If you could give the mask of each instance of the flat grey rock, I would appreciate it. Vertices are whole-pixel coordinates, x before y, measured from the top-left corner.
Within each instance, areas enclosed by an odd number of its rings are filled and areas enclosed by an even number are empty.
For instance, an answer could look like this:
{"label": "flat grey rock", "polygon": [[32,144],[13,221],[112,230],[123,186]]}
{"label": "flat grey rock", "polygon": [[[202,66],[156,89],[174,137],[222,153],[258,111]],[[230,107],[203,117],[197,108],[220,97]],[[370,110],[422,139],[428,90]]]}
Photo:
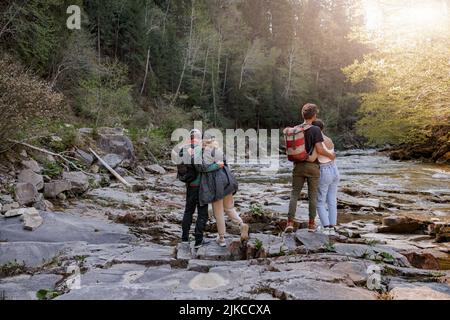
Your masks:
{"label": "flat grey rock", "polygon": [[[373,246],[358,244],[336,243],[334,246],[335,251],[339,254],[346,255],[358,258],[374,260],[389,262],[399,266],[408,267],[412,267],[406,257],[398,253],[387,247]],[[389,260],[394,259],[391,261]]]}
{"label": "flat grey rock", "polygon": [[140,265],[152,266],[165,264],[169,264],[174,261],[174,251],[175,251],[173,247],[163,246],[155,244],[148,244],[148,245],[137,247],[139,246],[133,247],[132,251],[123,254],[115,258],[114,257],[114,262],[117,263],[142,264]]}
{"label": "flat grey rock", "polygon": [[34,276],[27,275],[23,275],[11,278],[5,279],[0,279],[0,292],[2,292],[4,296],[5,300],[37,300],[36,294],[39,290],[46,289],[54,289],[57,282],[61,280],[63,276],[51,274],[39,274]]}
{"label": "flat grey rock", "polygon": [[41,212],[41,215],[44,220],[43,224],[33,232],[25,231],[19,218],[5,219],[0,219],[0,239],[4,241],[13,242],[25,242],[29,241],[42,242],[61,242],[84,241],[92,244],[107,243],[128,243],[134,241],[135,237],[128,233],[128,227],[122,225],[106,222],[102,220],[90,217],[85,218],[63,213],[57,213]]}
{"label": "flat grey rock", "polygon": [[327,245],[331,242],[330,241],[329,236],[326,235],[318,232],[310,232],[305,229],[301,229],[303,230],[298,230],[295,234],[296,237],[299,242],[304,245],[306,249],[312,251],[316,251],[322,249]]}
{"label": "flat grey rock", "polygon": [[96,201],[101,200],[105,201],[113,205],[124,205],[134,207],[140,207],[145,203],[141,198],[129,193],[119,189],[109,188],[103,188],[101,189],[97,189],[87,192],[86,196]]}
{"label": "flat grey rock", "polygon": [[24,266],[33,268],[41,266],[55,257],[61,254],[71,246],[66,243],[31,242],[8,242],[6,243],[0,243],[0,265],[14,262],[26,265]]}

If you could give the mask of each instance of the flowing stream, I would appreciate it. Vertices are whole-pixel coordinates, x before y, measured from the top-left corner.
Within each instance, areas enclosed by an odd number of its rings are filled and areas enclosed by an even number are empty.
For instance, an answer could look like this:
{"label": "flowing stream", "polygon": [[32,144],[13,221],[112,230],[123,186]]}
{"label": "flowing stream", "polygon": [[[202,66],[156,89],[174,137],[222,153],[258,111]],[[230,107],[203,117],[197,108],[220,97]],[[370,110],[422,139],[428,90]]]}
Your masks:
{"label": "flowing stream", "polygon": [[[340,193],[339,199],[348,195],[353,198],[362,199],[378,199],[381,203],[380,208],[367,208],[340,202],[340,221],[348,220],[352,216],[363,217],[379,216],[397,212],[405,212],[433,217],[450,218],[450,166],[446,165],[427,164],[420,162],[398,162],[390,160],[386,155],[373,150],[353,150],[339,153],[337,163],[341,174]],[[287,213],[291,184],[291,173],[293,165],[284,158],[280,160],[280,168],[277,173],[269,175],[260,174],[261,167],[253,165],[236,165],[232,168],[237,173],[240,184],[240,191],[237,197],[237,204],[241,207],[251,207],[261,203],[267,208],[283,214]],[[307,218],[307,206],[306,201],[300,201],[297,213],[297,218]],[[306,184],[301,198],[306,199]],[[350,215],[341,215],[346,212]]]}

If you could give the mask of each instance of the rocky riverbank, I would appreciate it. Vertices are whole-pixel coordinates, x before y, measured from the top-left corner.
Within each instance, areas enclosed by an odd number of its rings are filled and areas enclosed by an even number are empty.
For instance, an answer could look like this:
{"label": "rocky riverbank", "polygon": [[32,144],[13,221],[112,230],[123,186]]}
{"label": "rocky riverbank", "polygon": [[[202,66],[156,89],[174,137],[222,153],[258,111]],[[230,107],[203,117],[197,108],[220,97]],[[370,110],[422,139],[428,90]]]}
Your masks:
{"label": "rocky riverbank", "polygon": [[[0,296],[5,299],[450,299],[450,210],[449,169],[397,166],[381,155],[362,151],[339,154],[342,180],[339,198],[340,227],[336,236],[306,232],[305,202],[299,207],[295,234],[282,234],[286,221],[286,209],[289,196],[289,163],[283,161],[279,173],[274,176],[262,176],[254,166],[235,167],[241,186],[236,202],[243,218],[251,226],[251,240],[241,244],[236,226],[228,224],[227,248],[219,248],[214,241],[215,223],[212,216],[207,227],[208,244],[198,250],[179,243],[185,186],[177,180],[174,167],[135,162],[133,146],[122,132],[107,129],[94,138],[86,138],[88,146],[94,149],[127,180],[130,188],[119,183],[96,162],[86,147],[67,154],[84,172],[65,169],[50,176],[48,155],[24,148],[9,156],[9,160],[2,170],[2,184],[0,228]],[[83,129],[80,133],[91,137],[90,129]],[[386,177],[387,167],[397,174]]]}

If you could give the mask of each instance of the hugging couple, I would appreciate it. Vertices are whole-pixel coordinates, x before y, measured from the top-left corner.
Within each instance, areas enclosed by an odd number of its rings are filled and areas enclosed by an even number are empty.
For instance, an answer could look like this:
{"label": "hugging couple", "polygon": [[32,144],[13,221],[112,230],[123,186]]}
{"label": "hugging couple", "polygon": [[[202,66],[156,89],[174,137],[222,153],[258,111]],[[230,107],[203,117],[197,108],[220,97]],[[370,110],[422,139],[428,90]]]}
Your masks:
{"label": "hugging couple", "polygon": [[243,222],[236,210],[234,204],[234,196],[238,190],[238,184],[226,161],[226,157],[214,137],[206,133],[203,137],[199,130],[195,129],[190,132],[190,143],[184,146],[180,151],[180,157],[183,159],[182,164],[178,165],[178,179],[186,183],[187,188],[185,212],[182,223],[182,243],[190,243],[189,235],[194,213],[197,208],[198,213],[195,230],[195,241],[194,248],[198,249],[206,243],[203,236],[204,231],[208,218],[208,205],[212,203],[212,206],[217,225],[218,235],[216,241],[220,247],[226,247],[225,234],[226,230],[225,219],[225,213],[231,220],[231,221],[239,226],[241,234],[241,241],[245,241],[249,239],[249,226]]}
{"label": "hugging couple", "polygon": [[[208,218],[208,204],[212,204],[218,232],[217,243],[222,247],[226,247],[225,234],[225,213],[233,223],[239,225],[241,233],[241,241],[249,240],[249,226],[242,221],[235,208],[233,197],[238,189],[238,184],[235,178],[226,162],[225,156],[215,138],[206,134],[203,138],[199,130],[194,129],[190,133],[190,143],[185,145],[180,152],[183,162],[178,167],[178,178],[187,184],[186,206],[182,224],[182,239],[183,243],[189,243],[189,234],[194,213],[197,208],[198,214],[195,230],[195,249],[200,248],[205,242],[203,235]],[[285,232],[290,233],[294,231],[294,222],[298,201],[303,187],[306,181],[308,187],[309,209],[309,230],[316,231],[315,219],[318,211],[324,233],[330,235],[336,234],[334,228],[337,224],[337,202],[336,198],[339,179],[339,174],[335,161],[336,157],[333,141],[323,134],[324,126],[323,122],[317,119],[319,108],[313,104],[306,104],[301,111],[304,123],[293,128],[284,129],[288,159],[294,163],[293,178],[293,188],[289,207],[288,220]]]}

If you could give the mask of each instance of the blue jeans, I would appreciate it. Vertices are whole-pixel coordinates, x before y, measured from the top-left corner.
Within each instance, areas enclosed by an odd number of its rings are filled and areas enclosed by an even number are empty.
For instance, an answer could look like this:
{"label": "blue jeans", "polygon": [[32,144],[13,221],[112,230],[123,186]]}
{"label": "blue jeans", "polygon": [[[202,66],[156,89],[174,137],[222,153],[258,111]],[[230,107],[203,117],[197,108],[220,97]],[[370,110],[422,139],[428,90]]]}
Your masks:
{"label": "blue jeans", "polygon": [[337,225],[337,194],[338,186],[340,178],[339,173],[337,166],[335,162],[328,163],[330,164],[321,165],[321,171],[318,194],[317,207],[318,212],[321,222],[324,227]]}

